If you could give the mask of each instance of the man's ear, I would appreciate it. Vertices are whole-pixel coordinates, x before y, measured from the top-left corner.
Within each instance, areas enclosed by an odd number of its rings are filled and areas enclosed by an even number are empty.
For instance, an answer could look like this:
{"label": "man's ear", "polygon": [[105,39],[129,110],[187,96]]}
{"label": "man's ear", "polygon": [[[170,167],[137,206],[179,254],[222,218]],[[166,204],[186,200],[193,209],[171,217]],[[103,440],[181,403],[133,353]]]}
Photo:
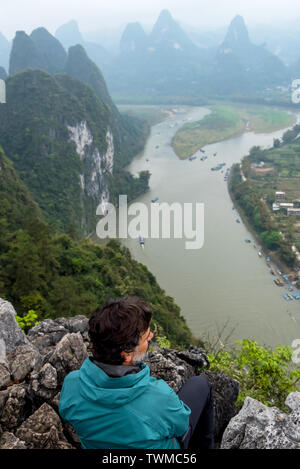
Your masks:
{"label": "man's ear", "polygon": [[123,351],[122,353],[121,351],[121,356],[123,359],[123,365],[129,365],[133,362],[132,361],[133,352],[128,353]]}

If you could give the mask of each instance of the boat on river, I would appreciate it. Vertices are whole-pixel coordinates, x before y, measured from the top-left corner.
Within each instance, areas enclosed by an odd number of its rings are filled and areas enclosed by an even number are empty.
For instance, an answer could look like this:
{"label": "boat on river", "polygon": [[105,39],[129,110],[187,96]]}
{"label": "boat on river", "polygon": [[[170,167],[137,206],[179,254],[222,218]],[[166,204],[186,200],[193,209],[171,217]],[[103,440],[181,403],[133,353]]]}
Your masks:
{"label": "boat on river", "polygon": [[221,169],[222,167],[222,165],[220,164],[216,166],[211,168],[212,171],[217,171]]}
{"label": "boat on river", "polygon": [[282,283],[280,279],[276,278],[274,281],[275,284],[280,287],[283,287],[284,284]]}

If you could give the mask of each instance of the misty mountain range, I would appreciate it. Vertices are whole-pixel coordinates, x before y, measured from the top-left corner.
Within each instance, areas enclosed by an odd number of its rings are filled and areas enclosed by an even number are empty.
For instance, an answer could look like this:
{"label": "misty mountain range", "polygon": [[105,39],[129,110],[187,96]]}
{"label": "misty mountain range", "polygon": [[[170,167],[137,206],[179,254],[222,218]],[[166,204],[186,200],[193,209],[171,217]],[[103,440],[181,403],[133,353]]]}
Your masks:
{"label": "misty mountain range", "polygon": [[[83,47],[88,56],[101,70],[111,93],[118,98],[126,96],[156,97],[181,96],[243,95],[256,92],[269,87],[286,86],[292,78],[297,78],[300,71],[300,56],[297,40],[294,55],[286,45],[291,39],[291,35],[285,41],[283,33],[280,38],[282,45],[281,49],[275,41],[271,42],[273,53],[263,44],[257,45],[252,42],[243,18],[239,16],[235,17],[227,30],[202,34],[192,31],[188,34],[172,17],[169,11],[163,10],[150,33],[146,33],[140,23],[132,23],[127,25],[121,37],[118,54],[114,54],[95,42],[85,41],[75,21],[71,21],[57,29],[55,38],[44,28],[38,28],[29,35],[22,31],[17,32],[12,45],[0,33],[0,77],[5,78],[5,69],[12,75],[27,68],[40,69],[52,74],[65,71],[68,55],[66,51],[72,46],[79,45]],[[289,51],[284,63],[279,53]],[[275,37],[270,30],[270,37]],[[290,65],[293,56],[295,60]],[[255,37],[259,37],[258,30]]]}

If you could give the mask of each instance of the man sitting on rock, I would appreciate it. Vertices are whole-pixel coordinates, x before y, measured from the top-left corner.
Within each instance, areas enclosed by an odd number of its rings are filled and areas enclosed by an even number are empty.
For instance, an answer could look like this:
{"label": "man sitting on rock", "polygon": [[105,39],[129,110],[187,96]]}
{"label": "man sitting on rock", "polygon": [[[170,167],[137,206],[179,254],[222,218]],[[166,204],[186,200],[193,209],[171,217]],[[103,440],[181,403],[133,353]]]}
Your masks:
{"label": "man sitting on rock", "polygon": [[129,297],[111,300],[95,311],[89,322],[89,333],[93,355],[86,359],[80,369],[72,372],[65,378],[60,398],[59,408],[60,416],[74,428],[84,449],[130,449],[134,448],[155,449],[205,448],[213,448],[213,408],[210,385],[205,377],[195,376],[187,381],[177,394],[171,389],[165,381],[151,377],[148,365],[143,362],[153,335],[150,329],[152,310],[142,299]]}

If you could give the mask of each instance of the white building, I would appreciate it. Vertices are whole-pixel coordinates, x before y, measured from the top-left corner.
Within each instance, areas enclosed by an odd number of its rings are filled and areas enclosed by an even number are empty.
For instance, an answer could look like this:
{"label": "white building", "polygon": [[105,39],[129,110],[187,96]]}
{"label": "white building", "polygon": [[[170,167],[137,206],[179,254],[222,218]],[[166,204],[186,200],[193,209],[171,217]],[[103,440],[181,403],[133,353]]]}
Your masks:
{"label": "white building", "polygon": [[278,191],[276,192],[275,193],[275,199],[276,201],[285,200],[286,194],[287,193],[283,192]]}
{"label": "white building", "polygon": [[287,216],[293,216],[300,217],[300,208],[287,208]]}

